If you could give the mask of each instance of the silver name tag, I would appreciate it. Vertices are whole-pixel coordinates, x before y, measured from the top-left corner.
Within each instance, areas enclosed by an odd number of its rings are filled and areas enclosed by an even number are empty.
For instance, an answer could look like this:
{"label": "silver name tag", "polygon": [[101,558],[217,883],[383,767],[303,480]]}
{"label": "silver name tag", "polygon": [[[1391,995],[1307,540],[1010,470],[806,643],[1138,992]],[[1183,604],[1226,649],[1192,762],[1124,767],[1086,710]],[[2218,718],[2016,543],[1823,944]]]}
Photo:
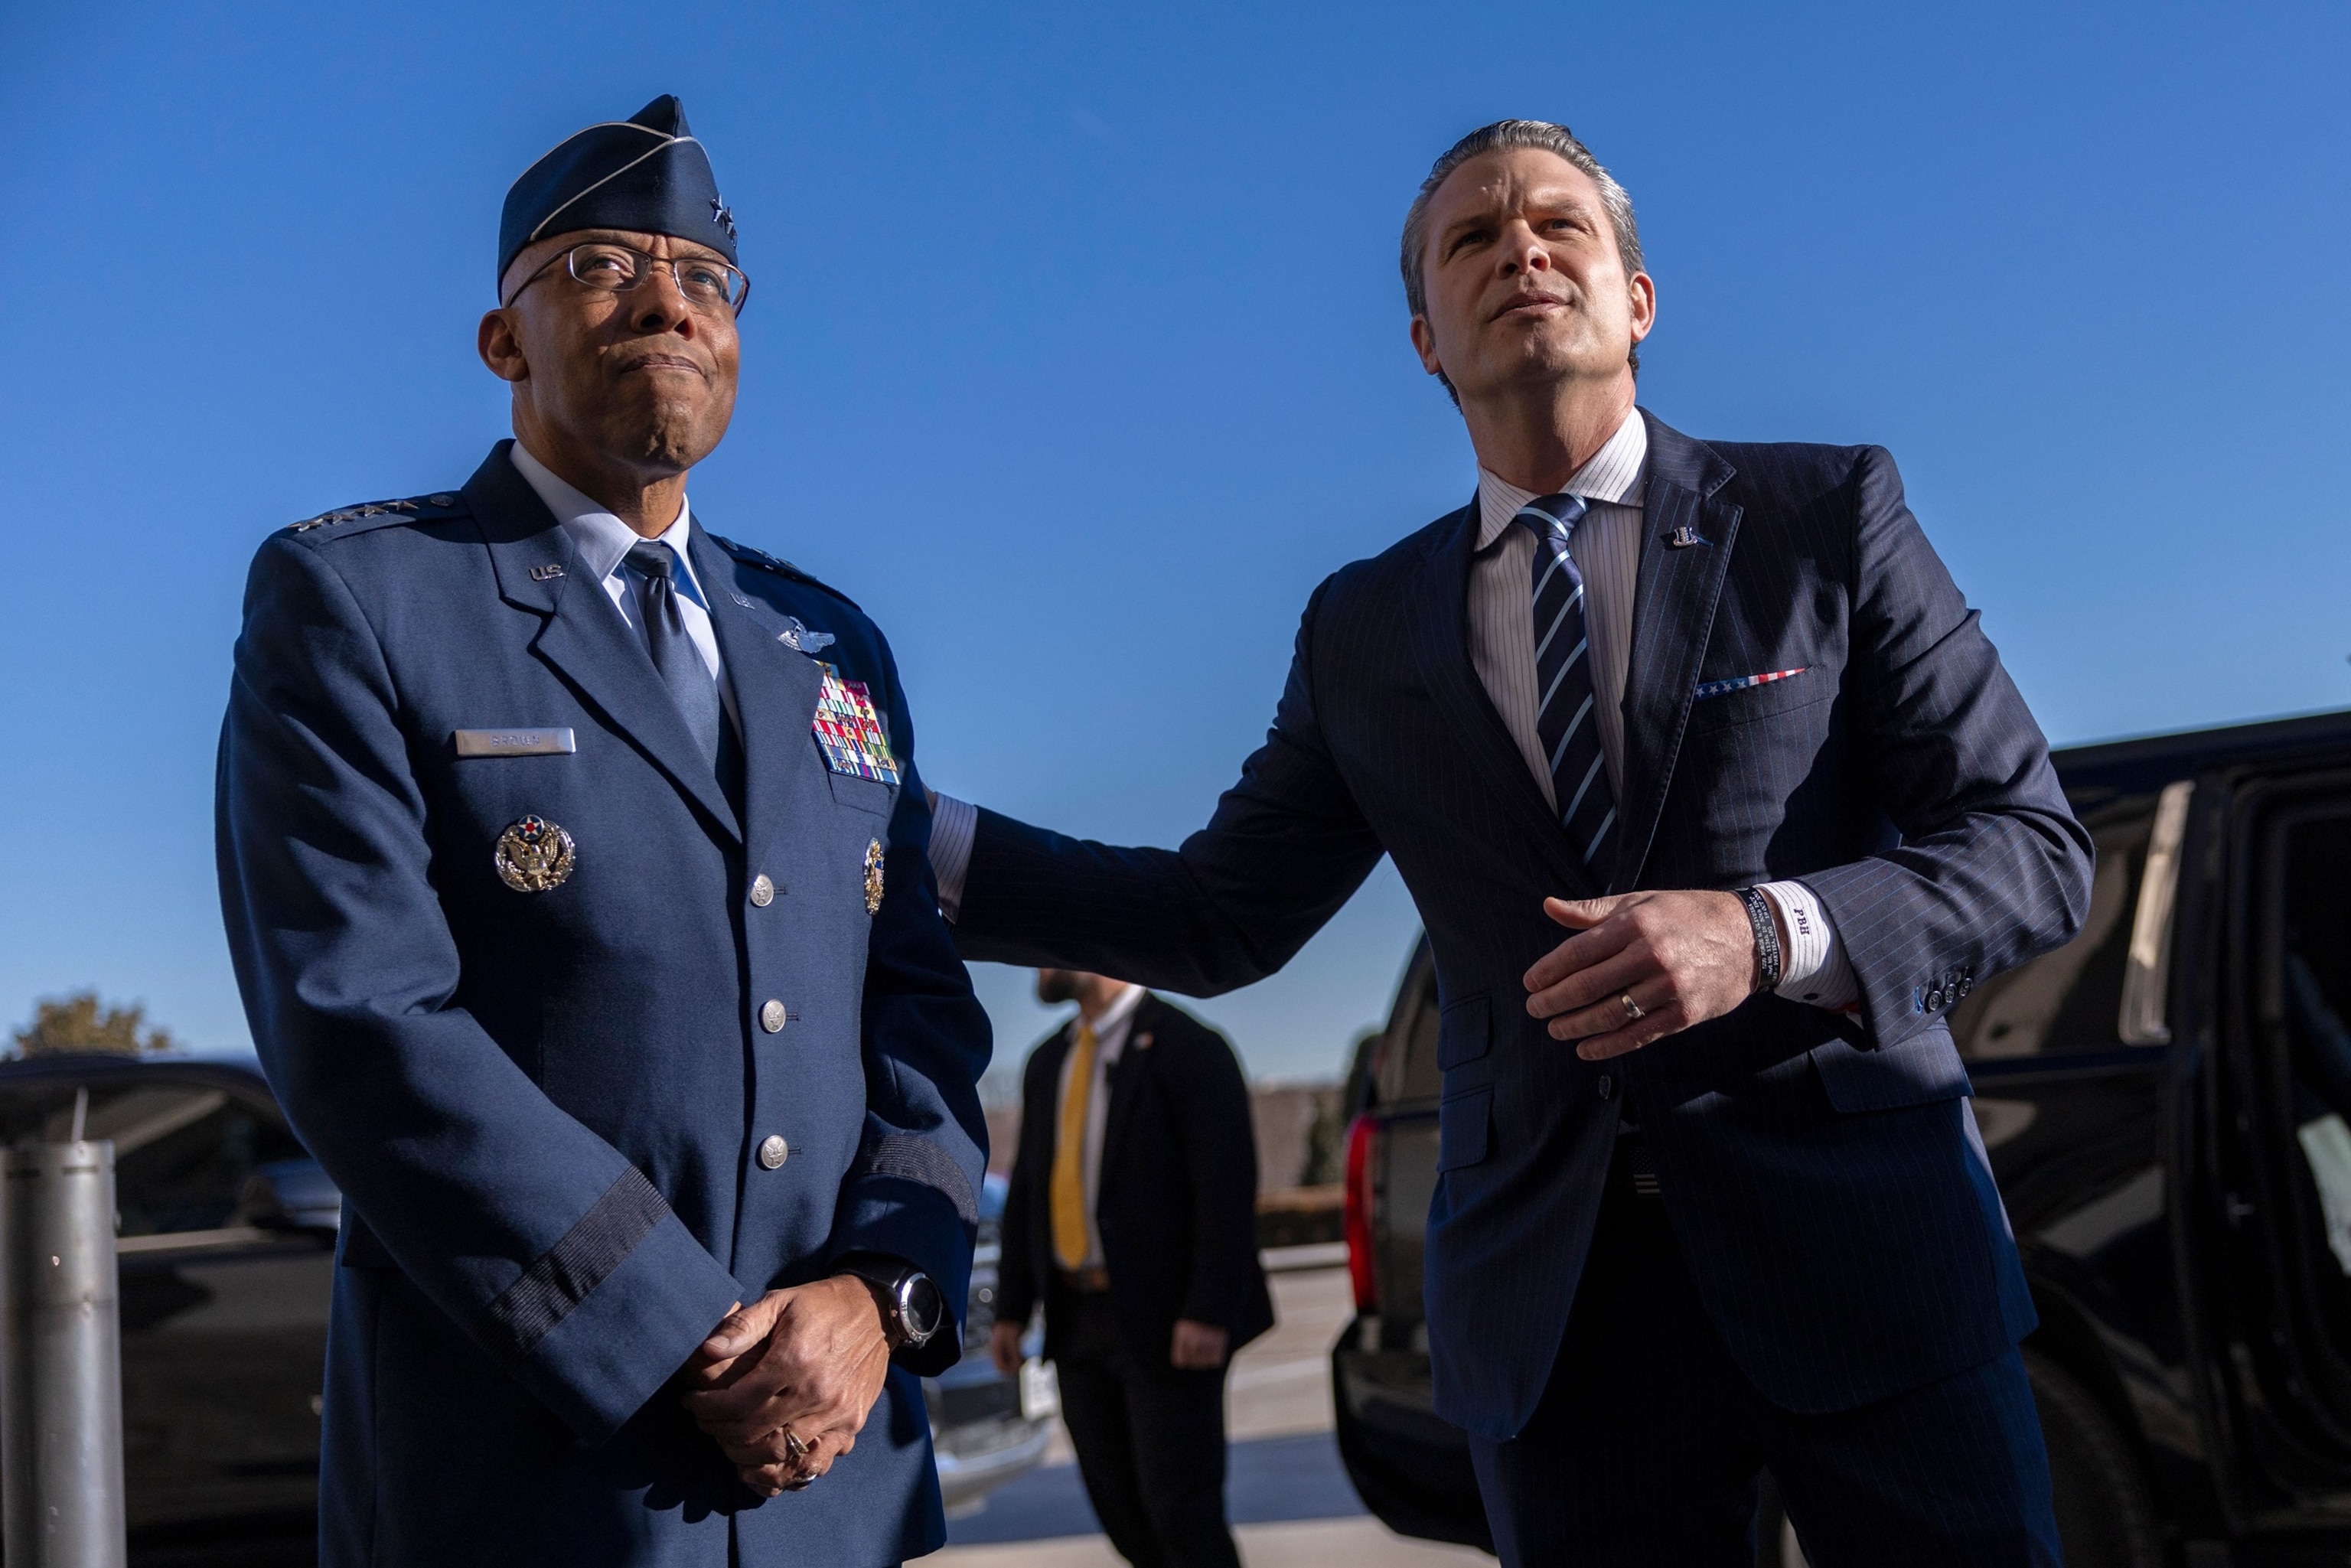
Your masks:
{"label": "silver name tag", "polygon": [[460,758],[490,758],[573,754],[577,750],[573,729],[567,727],[548,728],[484,729],[458,729],[452,733],[456,755]]}

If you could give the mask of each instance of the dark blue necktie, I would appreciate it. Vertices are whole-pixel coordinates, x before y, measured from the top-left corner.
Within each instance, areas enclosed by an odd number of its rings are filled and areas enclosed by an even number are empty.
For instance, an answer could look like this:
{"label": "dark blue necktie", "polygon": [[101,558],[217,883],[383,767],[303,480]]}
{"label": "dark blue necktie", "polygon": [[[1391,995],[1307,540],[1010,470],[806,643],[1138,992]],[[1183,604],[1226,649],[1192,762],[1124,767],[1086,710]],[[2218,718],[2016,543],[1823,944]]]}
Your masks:
{"label": "dark blue necktie", "polygon": [[703,755],[718,769],[724,718],[716,683],[684,626],[675,585],[676,556],[668,544],[646,540],[631,547],[624,562],[637,580],[638,621],[653,664],[670,693]]}
{"label": "dark blue necktie", "polygon": [[1580,859],[1607,873],[1613,863],[1604,858],[1617,814],[1599,737],[1584,607],[1584,582],[1570,553],[1570,535],[1587,509],[1581,497],[1560,494],[1531,499],[1513,518],[1536,538],[1531,594],[1538,693],[1537,729],[1547,756],[1558,814]]}

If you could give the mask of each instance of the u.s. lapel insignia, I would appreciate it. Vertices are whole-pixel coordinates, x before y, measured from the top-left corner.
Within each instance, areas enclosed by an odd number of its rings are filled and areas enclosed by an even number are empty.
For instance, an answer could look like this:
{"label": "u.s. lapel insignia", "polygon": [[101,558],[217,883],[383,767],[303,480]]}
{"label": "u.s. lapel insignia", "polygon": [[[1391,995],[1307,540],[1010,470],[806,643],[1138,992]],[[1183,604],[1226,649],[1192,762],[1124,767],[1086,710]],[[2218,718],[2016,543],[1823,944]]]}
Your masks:
{"label": "u.s. lapel insignia", "polygon": [[900,770],[865,683],[844,680],[835,666],[820,662],[823,674],[811,728],[830,770],[896,787],[901,781]]}
{"label": "u.s. lapel insignia", "polygon": [[529,894],[548,892],[564,883],[576,866],[576,845],[566,830],[536,815],[527,815],[506,829],[496,841],[493,862],[502,880],[516,892]]}
{"label": "u.s. lapel insignia", "polygon": [[883,846],[877,839],[870,841],[863,861],[863,889],[865,906],[870,915],[877,915],[883,901],[884,889],[883,864],[884,857]]}

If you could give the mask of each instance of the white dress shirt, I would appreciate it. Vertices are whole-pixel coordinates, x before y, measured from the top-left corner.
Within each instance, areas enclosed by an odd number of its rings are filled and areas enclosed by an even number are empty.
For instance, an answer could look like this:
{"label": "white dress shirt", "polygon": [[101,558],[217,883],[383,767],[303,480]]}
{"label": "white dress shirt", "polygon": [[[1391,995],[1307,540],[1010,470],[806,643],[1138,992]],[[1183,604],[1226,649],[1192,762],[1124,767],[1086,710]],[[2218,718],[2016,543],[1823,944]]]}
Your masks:
{"label": "white dress shirt", "polygon": [[[1622,799],[1625,742],[1623,701],[1628,675],[1639,561],[1643,548],[1646,426],[1635,410],[1563,487],[1586,500],[1587,511],[1571,534],[1570,552],[1585,583],[1584,607],[1596,725],[1612,789]],[[1546,748],[1540,738],[1531,587],[1535,538],[1527,529],[1511,526],[1517,513],[1534,496],[1480,467],[1478,497],[1480,515],[1468,591],[1468,618],[1471,657],[1478,674],[1549,804],[1558,808]],[[1787,880],[1759,884],[1779,910],[1785,933],[1780,995],[1832,1009],[1852,1004],[1859,993],[1841,942],[1818,898],[1801,881]],[[951,921],[957,915],[977,821],[975,807],[941,794],[935,820],[931,855],[943,910]]]}
{"label": "white dress shirt", "polygon": [[[1087,1235],[1086,1267],[1102,1266],[1104,1259],[1097,1217],[1101,1167],[1109,1105],[1108,1074],[1126,1046],[1134,1014],[1146,993],[1144,987],[1129,984],[1094,1023],[1096,1043],[1082,1145],[1082,1187]],[[1064,1056],[1057,1085],[1055,1126],[1058,1138],[1060,1107],[1067,1102],[1076,1059],[1074,1047]]]}
{"label": "white dress shirt", "polygon": [[[572,540],[586,573],[597,579],[625,623],[635,632],[637,601],[624,564],[628,551],[644,538],[606,507],[557,476],[517,441],[509,452],[514,465]],[[740,739],[741,727],[734,695],[689,551],[692,524],[689,507],[682,498],[678,517],[653,541],[668,545],[680,568],[674,575],[676,601],[687,633],[716,683],[728,720]]]}

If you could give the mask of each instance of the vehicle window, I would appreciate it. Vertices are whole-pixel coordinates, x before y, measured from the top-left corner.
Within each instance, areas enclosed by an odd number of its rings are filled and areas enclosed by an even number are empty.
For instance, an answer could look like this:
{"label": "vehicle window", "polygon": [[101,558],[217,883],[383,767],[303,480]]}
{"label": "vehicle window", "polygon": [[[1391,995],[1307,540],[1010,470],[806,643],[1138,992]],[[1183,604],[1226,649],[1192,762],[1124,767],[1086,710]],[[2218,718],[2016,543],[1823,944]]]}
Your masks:
{"label": "vehicle window", "polygon": [[[300,1144],[275,1121],[229,1092],[212,1084],[149,1078],[91,1082],[83,1135],[114,1142],[120,1235],[127,1237],[224,1228],[235,1222],[237,1198],[246,1177],[258,1164],[305,1157]],[[7,1141],[65,1141],[70,1134],[78,1083],[63,1077],[10,1092],[0,1113]]]}
{"label": "vehicle window", "polygon": [[2119,1013],[2135,908],[2158,797],[2139,794],[2079,814],[2095,842],[2096,859],[2089,912],[2080,933],[2067,945],[1978,985],[1951,1014],[1952,1033],[1962,1055],[1973,1059],[2009,1058],[2039,1054],[2121,1049]]}

